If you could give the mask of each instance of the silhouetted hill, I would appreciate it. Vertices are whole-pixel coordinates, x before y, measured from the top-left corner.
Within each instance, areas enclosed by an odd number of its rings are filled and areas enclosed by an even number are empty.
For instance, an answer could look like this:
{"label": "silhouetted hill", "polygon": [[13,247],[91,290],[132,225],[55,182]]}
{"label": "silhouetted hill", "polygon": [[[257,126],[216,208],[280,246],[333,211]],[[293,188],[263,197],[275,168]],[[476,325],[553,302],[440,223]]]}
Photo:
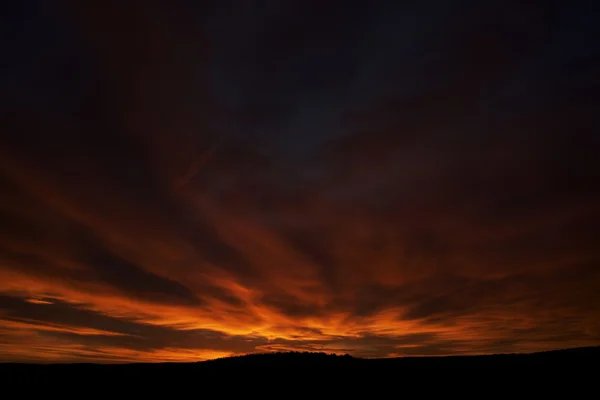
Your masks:
{"label": "silhouetted hill", "polygon": [[348,385],[365,385],[375,382],[379,385],[396,385],[400,379],[403,386],[421,385],[425,378],[433,390],[441,381],[464,385],[483,383],[504,386],[519,382],[537,385],[555,385],[578,381],[577,385],[593,384],[597,378],[597,372],[600,356],[600,346],[525,354],[505,354],[478,356],[413,357],[374,359],[366,359],[322,353],[285,352],[244,355],[193,363],[117,364],[1,364],[0,375],[4,381],[26,386],[32,383],[48,382],[51,386],[61,381],[95,386],[102,385],[123,385],[149,389],[167,386],[178,389],[219,385],[226,390],[239,390],[242,382],[252,385],[291,383],[305,387],[313,385],[342,385],[347,389]]}
{"label": "silhouetted hill", "polygon": [[222,365],[238,365],[245,366],[249,365],[264,366],[278,366],[300,364],[326,364],[345,365],[351,363],[355,363],[357,359],[349,355],[343,355],[329,354],[322,352],[272,352],[268,353],[256,353],[222,358],[201,362],[208,366],[214,367]]}
{"label": "silhouetted hill", "polygon": [[425,374],[451,374],[457,371],[470,371],[474,373],[502,373],[508,375],[532,374],[533,371],[540,372],[563,372],[585,371],[600,363],[600,346],[550,351],[525,354],[500,354],[472,356],[407,357],[366,359],[322,353],[309,353],[291,352],[256,354],[224,358],[202,362],[196,365],[204,371],[245,371],[251,369],[280,372],[292,372],[298,369],[308,370],[318,373],[332,370],[350,372],[372,373],[376,371],[383,373],[400,373],[405,376]]}

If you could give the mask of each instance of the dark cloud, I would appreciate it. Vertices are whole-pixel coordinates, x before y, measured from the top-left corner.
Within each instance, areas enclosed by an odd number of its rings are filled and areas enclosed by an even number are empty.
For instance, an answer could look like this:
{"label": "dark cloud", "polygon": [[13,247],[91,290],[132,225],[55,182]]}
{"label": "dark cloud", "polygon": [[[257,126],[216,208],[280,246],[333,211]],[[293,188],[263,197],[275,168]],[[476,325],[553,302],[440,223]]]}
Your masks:
{"label": "dark cloud", "polygon": [[291,317],[304,317],[319,316],[323,311],[320,307],[306,304],[299,299],[283,294],[273,294],[267,293],[260,301],[267,307],[273,308],[278,312]]}
{"label": "dark cloud", "polygon": [[189,288],[177,282],[165,277],[161,277],[143,270],[131,262],[109,252],[90,240],[80,240],[76,247],[81,253],[81,263],[91,269],[90,280],[104,282],[111,286],[128,294],[153,301],[172,302],[194,305],[201,305],[200,301]]}

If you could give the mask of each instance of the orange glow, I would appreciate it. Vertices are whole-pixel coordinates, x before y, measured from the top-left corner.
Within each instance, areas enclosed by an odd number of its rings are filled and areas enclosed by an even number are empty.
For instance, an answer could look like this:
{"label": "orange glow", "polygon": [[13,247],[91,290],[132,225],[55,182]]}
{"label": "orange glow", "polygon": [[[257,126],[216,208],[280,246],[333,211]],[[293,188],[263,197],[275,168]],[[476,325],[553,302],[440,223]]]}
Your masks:
{"label": "orange glow", "polygon": [[30,298],[31,299],[26,299],[27,302],[34,304],[54,304],[50,301],[40,299]]}
{"label": "orange glow", "polygon": [[[94,279],[74,280],[68,272],[53,274],[43,269],[25,270],[5,260],[0,267],[0,293],[18,298],[36,307],[69,307],[113,320],[165,330],[177,343],[177,334],[211,331],[226,337],[213,349],[201,339],[178,346],[141,349],[122,347],[100,340],[91,345],[80,344],[79,337],[136,337],[135,333],[24,319],[0,319],[0,331],[10,340],[1,347],[5,359],[54,361],[91,360],[103,362],[150,361],[194,361],[253,351],[308,350],[353,354],[365,357],[422,354],[477,354],[490,351],[490,343],[500,343],[520,332],[526,332],[519,342],[506,349],[528,351],[566,346],[564,340],[551,341],[559,328],[552,324],[557,315],[541,312],[532,291],[537,283],[511,282],[511,274],[495,277],[494,269],[482,270],[475,281],[471,278],[458,290],[435,278],[452,259],[438,260],[422,253],[421,258],[408,257],[401,234],[364,216],[351,216],[342,209],[329,208],[327,213],[316,216],[332,231],[320,230],[320,239],[330,252],[331,270],[337,283],[334,291],[329,287],[318,264],[277,232],[246,217],[229,213],[190,192],[185,199],[218,228],[220,239],[237,251],[248,272],[238,272],[206,260],[186,239],[166,227],[138,233],[133,226],[121,226],[118,219],[83,219],[100,237],[106,251],[128,260],[145,271],[184,286],[200,300],[198,304],[179,304],[175,301],[145,299],[109,283]],[[90,271],[90,267],[79,261],[68,246],[63,251],[40,254],[59,268],[64,265],[71,271]],[[53,195],[30,181],[31,189],[69,215],[83,215],[76,204],[65,201],[54,202]],[[451,257],[464,262],[464,277],[459,269],[455,279],[470,277],[476,262],[458,252]],[[581,315],[572,328],[593,333],[596,328],[592,320]],[[415,310],[433,299],[446,296],[448,303],[419,314]],[[456,243],[469,242],[468,230],[451,237]],[[552,281],[552,286],[570,294],[569,282]],[[574,337],[568,345],[588,345],[595,341]],[[572,315],[575,311],[556,305],[551,312]],[[499,283],[509,285],[489,298],[485,290],[494,290]],[[228,297],[217,296],[202,289],[208,285]],[[535,294],[552,303],[553,293],[539,292]],[[372,310],[360,311],[362,304],[374,304]],[[387,343],[380,351],[374,337]],[[459,307],[457,314],[444,306]],[[503,351],[502,345],[496,345],[492,351]],[[226,346],[234,342],[251,344]],[[68,336],[48,336],[49,332]],[[154,217],[146,215],[147,224]],[[14,250],[23,246],[16,242]]]}

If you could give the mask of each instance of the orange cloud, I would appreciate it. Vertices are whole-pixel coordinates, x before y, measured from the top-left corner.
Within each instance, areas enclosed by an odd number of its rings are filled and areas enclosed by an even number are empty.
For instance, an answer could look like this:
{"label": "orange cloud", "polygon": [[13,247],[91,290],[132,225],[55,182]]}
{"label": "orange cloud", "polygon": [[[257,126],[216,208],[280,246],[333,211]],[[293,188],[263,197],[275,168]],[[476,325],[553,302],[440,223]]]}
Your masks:
{"label": "orange cloud", "polygon": [[34,304],[54,304],[50,301],[41,299],[29,298],[31,299],[26,299],[27,302]]}

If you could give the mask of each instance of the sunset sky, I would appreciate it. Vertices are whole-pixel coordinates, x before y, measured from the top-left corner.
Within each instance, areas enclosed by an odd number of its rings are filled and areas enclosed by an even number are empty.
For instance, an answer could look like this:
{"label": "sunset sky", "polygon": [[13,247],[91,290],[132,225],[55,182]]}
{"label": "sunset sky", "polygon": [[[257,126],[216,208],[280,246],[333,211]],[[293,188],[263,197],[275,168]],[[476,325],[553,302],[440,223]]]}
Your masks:
{"label": "sunset sky", "polygon": [[444,0],[393,1],[311,0],[28,1],[12,1],[1,17],[2,37],[0,165],[0,362],[126,362],[197,361],[237,354],[285,350],[312,350],[366,357],[526,352],[600,344],[600,130],[598,96],[600,88],[600,1]]}

